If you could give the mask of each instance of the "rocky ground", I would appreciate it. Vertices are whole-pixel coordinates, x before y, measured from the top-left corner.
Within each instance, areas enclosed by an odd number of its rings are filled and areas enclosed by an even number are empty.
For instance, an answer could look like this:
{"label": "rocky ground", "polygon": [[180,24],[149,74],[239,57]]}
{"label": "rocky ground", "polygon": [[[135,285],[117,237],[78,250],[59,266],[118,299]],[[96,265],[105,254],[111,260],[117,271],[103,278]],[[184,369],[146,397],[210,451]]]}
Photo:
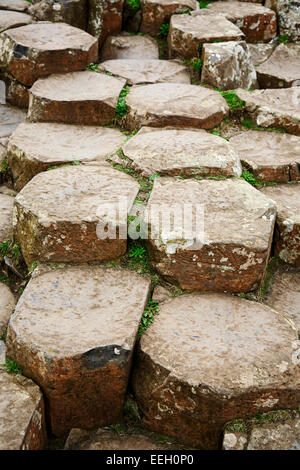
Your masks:
{"label": "rocky ground", "polygon": [[103,2],[95,0],[0,0],[0,424],[0,449],[90,449],[107,450],[150,449],[300,449],[300,28],[300,6],[289,0],[267,0],[258,2],[175,0],[120,0]]}

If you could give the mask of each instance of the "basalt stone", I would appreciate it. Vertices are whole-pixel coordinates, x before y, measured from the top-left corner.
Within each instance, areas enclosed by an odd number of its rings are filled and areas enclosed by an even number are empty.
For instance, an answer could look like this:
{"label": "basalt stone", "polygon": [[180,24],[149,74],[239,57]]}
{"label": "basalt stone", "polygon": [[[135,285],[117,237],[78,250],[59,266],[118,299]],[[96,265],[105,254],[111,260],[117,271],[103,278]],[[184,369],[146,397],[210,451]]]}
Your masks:
{"label": "basalt stone", "polygon": [[13,212],[14,198],[8,195],[4,194],[0,194],[0,244],[11,239],[13,232]]}
{"label": "basalt stone", "polygon": [[[24,13],[13,11],[0,10],[0,32],[2,32],[9,29],[16,28],[32,23],[32,18],[31,16]],[[1,47],[3,47],[2,44]]]}
{"label": "basalt stone", "polygon": [[81,29],[86,30],[87,26],[87,21],[88,9],[87,0],[42,0],[32,5],[29,9],[30,14],[40,21],[61,22],[66,23]]}
{"label": "basalt stone", "polygon": [[107,37],[112,34],[119,33],[122,28],[122,20],[123,6],[124,0],[88,0],[88,32],[95,37],[99,39],[100,47]]}
{"label": "basalt stone", "polygon": [[0,78],[4,81],[5,85],[5,98],[6,102],[14,106],[21,108],[27,109],[29,104],[29,88],[24,85],[16,80],[13,76],[8,73],[0,73]]}
{"label": "basalt stone", "polygon": [[261,88],[285,88],[289,87],[300,86],[300,45],[292,44],[282,44],[277,47],[269,59],[268,59],[257,68],[257,76]]}
{"label": "basalt stone", "polygon": [[15,305],[15,299],[13,295],[8,286],[2,283],[0,283],[0,337],[4,337],[2,336],[6,334],[7,325],[11,315],[13,312]]}
{"label": "basalt stone", "polygon": [[275,48],[275,44],[248,44],[248,47],[250,51],[252,61],[254,65],[254,66],[258,66],[269,58],[273,52]]}
{"label": "basalt stone", "polygon": [[55,435],[64,435],[74,427],[89,429],[119,422],[122,412],[135,342],[140,320],[149,295],[150,281],[132,271],[94,267],[75,267],[48,270],[41,265],[34,273],[22,296],[10,321],[7,338],[7,355],[20,364],[25,375],[33,379],[41,388],[45,397],[46,413],[49,429]]}
{"label": "basalt stone", "polygon": [[27,0],[0,0],[0,10],[8,10],[24,12],[28,9],[30,5],[29,5]]}
{"label": "basalt stone", "polygon": [[295,41],[300,41],[300,6],[298,2],[293,0],[265,0],[265,6],[274,10],[277,14],[278,20],[279,34],[282,36],[287,36],[290,40]]}
{"label": "basalt stone", "polygon": [[104,43],[100,54],[102,60],[121,59],[152,60],[159,58],[159,51],[158,46],[155,40],[149,37],[126,34],[122,34],[118,35],[113,35],[108,37]]}
{"label": "basalt stone", "polygon": [[14,107],[7,105],[0,105],[0,144],[6,145],[10,136],[20,123],[24,122],[26,118],[25,112]]}

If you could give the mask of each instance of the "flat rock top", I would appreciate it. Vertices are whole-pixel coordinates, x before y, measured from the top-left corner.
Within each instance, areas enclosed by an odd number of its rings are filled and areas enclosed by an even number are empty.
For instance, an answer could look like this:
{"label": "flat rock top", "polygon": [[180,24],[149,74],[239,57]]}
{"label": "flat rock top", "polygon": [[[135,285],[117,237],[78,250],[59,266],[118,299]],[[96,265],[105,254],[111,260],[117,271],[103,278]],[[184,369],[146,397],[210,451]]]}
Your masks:
{"label": "flat rock top", "polygon": [[272,308],[292,319],[300,335],[300,272],[293,272],[279,273],[277,272],[272,279],[271,284],[271,289],[266,301],[266,304]]}
{"label": "flat rock top", "polygon": [[300,417],[293,420],[288,420],[284,422],[274,423],[270,423],[255,427],[251,430],[247,450],[300,450]]}
{"label": "flat rock top", "polygon": [[241,30],[222,15],[206,14],[194,15],[196,16],[184,15],[173,15],[171,18],[171,28],[179,30],[188,35],[190,35],[194,38],[211,40],[209,39],[217,39],[221,38],[225,35],[231,37],[242,38],[243,34]]}
{"label": "flat rock top", "polygon": [[120,93],[126,82],[120,79],[91,71],[82,71],[65,74],[54,74],[46,78],[37,80],[31,88],[31,92],[35,95],[51,100],[56,101],[101,101],[105,100],[110,102],[112,106],[116,105]]}
{"label": "flat rock top", "polygon": [[267,166],[272,165],[277,166],[284,164],[298,162],[300,163],[300,137],[277,132],[259,131],[250,130],[234,136],[230,139],[230,143],[239,154],[242,161],[250,161],[261,166]]}
{"label": "flat rock top", "polygon": [[28,10],[26,9],[30,6],[26,0],[0,0],[0,10],[6,10],[23,11]]}
{"label": "flat rock top", "polygon": [[[204,242],[208,244],[212,243],[231,244],[241,244],[252,249],[265,251],[268,247],[268,240],[275,215],[275,203],[264,196],[252,186],[242,180],[234,180],[228,179],[220,181],[200,180],[175,180],[165,177],[155,179],[153,189],[147,206],[151,213],[151,220],[156,231],[160,233],[155,218],[156,212],[161,212],[163,217],[164,211],[168,210],[172,205],[185,204],[192,204],[194,211],[198,206],[204,209]],[[167,231],[161,234],[161,239],[171,246],[173,239]],[[182,222],[179,217],[178,221],[179,229],[182,229]],[[191,223],[186,215],[185,223]],[[192,247],[193,241],[189,246]]]}
{"label": "flat rock top", "polygon": [[9,318],[13,311],[15,304],[15,299],[13,295],[8,286],[2,283],[0,283],[0,333],[4,325],[5,327],[7,322],[8,322]]}
{"label": "flat rock top", "polygon": [[176,5],[182,5],[187,6],[192,9],[196,9],[198,6],[198,4],[196,0],[144,0],[144,4],[153,4],[157,5],[157,4],[163,7],[163,6]]}
{"label": "flat rock top", "polygon": [[117,151],[125,140],[125,136],[117,129],[100,127],[71,125],[51,123],[27,123],[20,124],[11,137],[9,143],[8,148],[15,154],[15,147],[26,155],[27,159],[45,163],[78,161],[85,162],[103,160],[108,156]]}
{"label": "flat rock top", "polygon": [[38,387],[30,380],[22,376],[14,376],[0,370],[0,450],[20,450],[24,438],[26,433],[29,422],[42,397]]}
{"label": "flat rock top", "polygon": [[37,50],[42,51],[73,49],[89,50],[92,45],[98,40],[84,31],[64,23],[35,23],[33,24],[13,29],[6,32],[5,34],[13,40],[17,44]]}
{"label": "flat rock top", "polygon": [[190,83],[190,76],[185,66],[175,62],[164,60],[160,60],[156,59],[150,60],[120,59],[109,60],[100,64],[99,69],[103,71],[108,72],[116,76],[126,79],[128,84],[154,83],[163,82]]}
{"label": "flat rock top", "polygon": [[4,194],[0,194],[0,242],[6,241],[10,239],[12,235],[13,212],[14,198],[8,195]]}
{"label": "flat rock top", "polygon": [[30,281],[17,305],[15,312],[10,321],[10,326],[23,341],[28,342],[51,357],[63,357],[77,355],[96,348],[115,345],[127,350],[132,349],[143,311],[148,297],[150,286],[150,281],[132,271],[121,270],[96,267],[72,267],[70,268],[53,270],[46,272],[37,273]]}
{"label": "flat rock top", "polygon": [[24,122],[26,118],[26,113],[20,109],[16,108],[6,105],[0,105],[0,142],[6,143],[8,138],[20,123]]}
{"label": "flat rock top", "polygon": [[0,10],[0,32],[9,28],[13,28],[22,25],[27,25],[32,22],[32,18],[31,16],[21,12],[2,10]]}
{"label": "flat rock top", "polygon": [[121,197],[125,198],[129,211],[139,190],[139,185],[133,178],[106,165],[80,165],[63,167],[38,174],[28,183],[16,197],[16,201],[24,208],[29,210],[37,216],[40,223],[46,226],[54,221],[61,221],[77,223],[94,222],[101,219],[101,215],[97,212],[108,205],[108,217],[113,211],[111,205],[115,208]]}
{"label": "flat rock top", "polygon": [[278,214],[280,218],[288,219],[294,223],[299,224],[300,222],[300,183],[296,183],[294,184],[280,185],[272,187],[266,187],[261,189],[262,192],[276,203]]}
{"label": "flat rock top", "polygon": [[299,81],[296,85],[300,85],[300,45],[294,44],[280,44],[274,51],[270,57],[257,68],[258,72],[291,81]]}
{"label": "flat rock top", "polygon": [[126,99],[127,104],[142,113],[150,112],[153,114],[168,116],[169,115],[176,115],[191,117],[195,116],[200,118],[204,115],[218,111],[226,113],[229,110],[226,102],[219,92],[203,87],[194,85],[167,83],[160,83],[156,84],[143,86],[133,86]]}
{"label": "flat rock top", "polygon": [[299,106],[300,100],[300,87],[295,87],[293,88],[277,89],[255,90],[250,92],[245,90],[237,89],[237,96],[241,99],[246,102],[246,107],[252,110],[259,109],[262,111],[265,109],[274,113],[282,113],[290,115],[300,120],[300,110]]}
{"label": "flat rock top", "polygon": [[119,35],[109,36],[106,40],[101,51],[101,56],[102,60],[113,59],[137,59],[141,60],[152,59],[159,59],[159,51],[157,43],[151,38],[146,36],[130,35]]}
{"label": "flat rock top", "polygon": [[207,8],[217,14],[223,14],[229,19],[237,20],[246,16],[250,16],[268,14],[272,13],[272,10],[264,7],[260,4],[241,1],[227,1],[225,2],[222,1],[218,2],[213,2],[208,4]]}
{"label": "flat rock top", "polygon": [[[292,364],[293,343],[297,338],[296,333],[284,317],[268,307],[261,304],[236,297],[219,294],[191,294],[178,297],[159,305],[159,314],[141,339],[141,349],[151,357],[152,361],[166,368],[172,375],[192,385],[210,389],[227,395],[254,387],[265,387],[279,385],[289,379],[291,387],[299,378],[296,374],[296,366]],[[294,377],[289,376],[294,371]]]}
{"label": "flat rock top", "polygon": [[237,154],[225,139],[202,130],[159,129],[143,127],[138,133],[123,145],[123,153],[148,174],[151,175],[157,172],[163,172],[166,174],[174,169],[195,168],[204,166],[225,169],[229,166],[232,168],[232,173],[238,176],[242,173]]}

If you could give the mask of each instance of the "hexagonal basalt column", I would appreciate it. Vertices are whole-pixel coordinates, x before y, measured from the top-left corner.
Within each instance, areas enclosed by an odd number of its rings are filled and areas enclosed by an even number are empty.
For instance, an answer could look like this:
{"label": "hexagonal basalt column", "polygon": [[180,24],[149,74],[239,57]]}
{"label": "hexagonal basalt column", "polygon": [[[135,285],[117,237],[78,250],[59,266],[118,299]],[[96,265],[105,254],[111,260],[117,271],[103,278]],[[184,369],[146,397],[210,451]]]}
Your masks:
{"label": "hexagonal basalt column", "polygon": [[127,215],[139,190],[139,185],[133,178],[106,165],[82,165],[63,167],[38,174],[25,186],[15,199],[14,227],[15,237],[21,244],[23,255],[28,267],[35,261],[70,262],[105,261],[118,257],[126,251],[127,241]]}
{"label": "hexagonal basalt column", "polygon": [[144,216],[145,224],[149,226],[150,235],[147,244],[151,262],[158,271],[169,279],[177,281],[182,288],[219,292],[246,292],[258,287],[264,274],[271,247],[276,211],[275,203],[244,181],[230,179],[219,181],[176,180],[164,177],[155,179],[154,186]]}
{"label": "hexagonal basalt column", "polygon": [[68,0],[67,2],[64,0],[39,0],[29,7],[30,14],[40,21],[63,22],[84,30],[86,30],[88,9],[87,4],[88,0]]}
{"label": "hexagonal basalt column", "polygon": [[275,50],[270,57],[257,68],[257,74],[260,88],[283,88],[299,86],[300,84],[300,45],[294,44],[280,44]]}
{"label": "hexagonal basalt column", "polygon": [[300,398],[299,345],[296,332],[286,318],[279,313],[257,302],[251,302],[237,297],[220,294],[189,294],[159,305],[159,313],[150,327],[142,337],[139,347],[132,381],[133,391],[144,416],[143,425],[153,431],[176,437],[180,429],[180,440],[187,445],[208,449],[217,449],[220,445],[220,440],[225,424],[233,418],[243,418],[279,408],[298,408]]}
{"label": "hexagonal basalt column", "polygon": [[150,287],[150,281],[132,271],[94,267],[76,267],[52,270],[39,266],[24,292],[11,319],[7,337],[7,355],[23,367],[24,374],[31,378],[42,387],[45,398],[47,419],[50,430],[54,435],[63,435],[74,427],[87,429],[117,423],[121,416],[130,370],[132,355],[140,320],[147,301]]}
{"label": "hexagonal basalt column", "polygon": [[153,39],[147,36],[140,36],[123,33],[124,34],[108,36],[101,49],[101,60],[122,59],[150,60],[159,59],[159,50],[157,42]]}

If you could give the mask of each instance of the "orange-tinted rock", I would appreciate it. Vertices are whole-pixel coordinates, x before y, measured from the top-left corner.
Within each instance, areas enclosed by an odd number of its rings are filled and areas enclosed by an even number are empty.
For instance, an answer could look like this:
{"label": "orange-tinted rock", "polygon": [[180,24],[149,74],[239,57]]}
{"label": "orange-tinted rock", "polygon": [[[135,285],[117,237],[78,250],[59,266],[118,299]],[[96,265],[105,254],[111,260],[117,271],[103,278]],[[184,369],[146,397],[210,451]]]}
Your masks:
{"label": "orange-tinted rock", "polygon": [[28,15],[20,12],[0,10],[0,32],[4,31],[8,29],[15,28],[29,24],[32,22],[32,18]]}
{"label": "orange-tinted rock", "polygon": [[101,50],[101,60],[122,59],[150,60],[159,58],[159,53],[158,46],[155,40],[149,37],[145,36],[129,35],[131,34],[124,34],[109,36],[106,40]]}
{"label": "orange-tinted rock", "polygon": [[27,109],[29,104],[29,88],[24,85],[16,80],[13,76],[8,73],[0,74],[1,79],[4,81],[6,90],[5,93],[6,97],[6,101],[12,105],[17,107]]}
{"label": "orange-tinted rock", "polygon": [[87,26],[87,17],[88,11],[87,4],[87,0],[68,0],[67,2],[64,0],[41,0],[31,6],[29,9],[30,14],[40,21],[61,22],[66,23],[78,28],[85,30]]}
{"label": "orange-tinted rock", "polygon": [[275,50],[271,56],[257,68],[257,76],[261,88],[285,88],[289,87],[300,86],[300,45],[292,44],[280,44]]}
{"label": "orange-tinted rock", "polygon": [[88,0],[88,32],[95,37],[99,38],[99,44],[102,45],[106,38],[110,35],[121,31],[122,25],[123,0]]}
{"label": "orange-tinted rock", "polygon": [[11,74],[15,78],[24,85],[30,86],[39,78],[44,77],[53,73],[61,73],[82,70],[90,63],[96,61],[98,57],[98,47],[97,40],[87,33],[64,23],[36,23],[34,24],[25,26],[5,31],[0,37],[0,67]]}
{"label": "orange-tinted rock", "polygon": [[63,435],[74,427],[80,427],[86,429],[117,423],[121,416],[130,370],[133,351],[140,320],[149,295],[150,281],[132,271],[109,269],[98,267],[76,267],[48,270],[40,265],[27,286],[10,321],[7,338],[7,355],[23,367],[24,374],[34,380],[41,388],[45,396],[46,412],[49,429],[54,435]]}

